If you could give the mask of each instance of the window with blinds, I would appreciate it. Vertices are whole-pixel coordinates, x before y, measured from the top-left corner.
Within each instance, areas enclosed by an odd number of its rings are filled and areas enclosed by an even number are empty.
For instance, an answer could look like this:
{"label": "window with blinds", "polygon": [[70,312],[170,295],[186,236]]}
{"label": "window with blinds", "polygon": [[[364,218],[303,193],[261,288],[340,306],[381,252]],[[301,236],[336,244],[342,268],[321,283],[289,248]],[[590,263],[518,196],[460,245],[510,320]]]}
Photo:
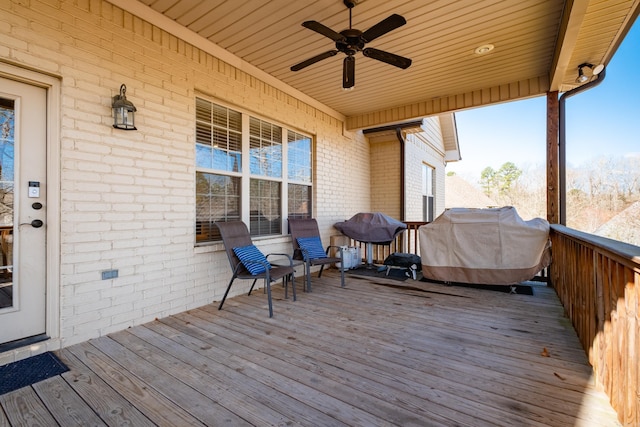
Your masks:
{"label": "window with blinds", "polygon": [[[196,98],[196,133],[195,150],[196,172],[196,242],[220,241],[220,237],[215,222],[241,220],[247,222],[252,236],[283,235],[283,220],[288,217],[305,218],[312,216],[312,142],[311,137],[255,116],[217,104],[202,98]],[[248,181],[248,194],[242,194],[243,183]]]}

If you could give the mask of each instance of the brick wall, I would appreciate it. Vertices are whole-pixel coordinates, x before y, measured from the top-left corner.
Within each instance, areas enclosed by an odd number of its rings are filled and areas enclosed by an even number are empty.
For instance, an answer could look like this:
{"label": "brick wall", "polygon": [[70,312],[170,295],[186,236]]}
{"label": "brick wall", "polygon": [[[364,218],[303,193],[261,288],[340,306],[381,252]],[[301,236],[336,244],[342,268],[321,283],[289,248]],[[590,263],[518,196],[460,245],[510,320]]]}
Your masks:
{"label": "brick wall", "polygon": [[[302,130],[316,137],[315,213],[327,243],[334,223],[370,208],[369,179],[369,147],[361,133],[344,134],[341,119],[322,112],[154,26],[101,0],[68,1],[4,0],[0,3],[0,60],[58,77],[61,83],[60,136],[54,143],[60,145],[60,224],[47,224],[60,230],[60,277],[47,278],[60,292],[60,339],[62,347],[219,300],[231,274],[221,245],[194,247],[194,98],[198,92]],[[137,106],[136,124],[139,130],[128,133],[111,128],[111,98],[124,82],[127,86],[127,98]],[[264,251],[290,251],[290,240],[286,236],[259,241]],[[101,281],[100,270],[119,269],[119,278]],[[247,291],[249,282],[234,286],[233,295]]]}
{"label": "brick wall", "polygon": [[402,216],[401,212],[400,187],[400,174],[401,144],[395,136],[390,136],[388,140],[372,143],[371,156],[371,199],[372,211],[384,213],[399,220]]}
{"label": "brick wall", "polygon": [[[422,165],[427,164],[435,169],[435,201],[434,212],[436,216],[444,211],[444,179],[445,175],[444,156],[444,148],[439,117],[430,117],[423,120],[423,132],[405,135],[405,221],[423,221],[422,194]],[[373,211],[382,212],[395,218],[401,218],[400,187],[400,143],[394,133],[389,135],[372,137],[371,148],[371,205]]]}

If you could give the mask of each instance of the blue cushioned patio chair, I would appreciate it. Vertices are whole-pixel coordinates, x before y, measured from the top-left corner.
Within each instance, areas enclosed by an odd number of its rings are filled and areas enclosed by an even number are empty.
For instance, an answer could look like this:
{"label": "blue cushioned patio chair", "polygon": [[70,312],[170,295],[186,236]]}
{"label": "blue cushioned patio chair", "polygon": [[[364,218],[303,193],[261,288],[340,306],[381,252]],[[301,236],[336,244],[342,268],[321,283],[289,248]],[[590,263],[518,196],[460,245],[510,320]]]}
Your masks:
{"label": "blue cushioned patio chair", "polygon": [[[328,264],[341,263],[340,265],[344,266],[343,252],[341,246],[327,246],[325,250],[322,245],[318,225],[316,219],[312,218],[306,219],[300,219],[288,218],[289,231],[292,237],[293,253],[293,259],[304,261],[307,286],[307,292],[311,292],[310,267],[317,265],[321,265],[318,277],[321,277],[324,266]],[[332,247],[338,251],[339,257],[330,257],[329,252]],[[344,272],[344,268],[340,268],[341,278],[341,287],[345,287]]]}
{"label": "blue cushioned patio chair", "polygon": [[[291,255],[286,254],[272,253],[265,257],[253,244],[247,227],[242,221],[216,222],[221,235],[233,274],[218,309],[221,310],[233,283],[236,278],[254,280],[248,294],[250,295],[258,279],[263,279],[268,297],[269,317],[273,316],[271,289],[271,282],[283,279],[285,287],[285,298],[287,298],[288,284],[293,277],[294,272]],[[288,265],[271,265],[267,259],[271,256],[286,257]],[[293,300],[296,300],[295,286],[292,286],[293,292]]]}

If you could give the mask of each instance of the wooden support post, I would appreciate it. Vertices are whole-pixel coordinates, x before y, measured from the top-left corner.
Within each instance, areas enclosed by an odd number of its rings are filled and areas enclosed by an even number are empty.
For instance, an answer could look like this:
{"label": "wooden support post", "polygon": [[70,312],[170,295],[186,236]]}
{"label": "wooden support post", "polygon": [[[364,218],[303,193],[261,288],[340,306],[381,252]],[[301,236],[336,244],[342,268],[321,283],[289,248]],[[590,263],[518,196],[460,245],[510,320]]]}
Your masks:
{"label": "wooden support post", "polygon": [[547,180],[547,220],[551,223],[558,224],[560,219],[559,210],[560,198],[564,196],[559,194],[559,148],[558,144],[559,132],[559,106],[558,91],[547,92]]}

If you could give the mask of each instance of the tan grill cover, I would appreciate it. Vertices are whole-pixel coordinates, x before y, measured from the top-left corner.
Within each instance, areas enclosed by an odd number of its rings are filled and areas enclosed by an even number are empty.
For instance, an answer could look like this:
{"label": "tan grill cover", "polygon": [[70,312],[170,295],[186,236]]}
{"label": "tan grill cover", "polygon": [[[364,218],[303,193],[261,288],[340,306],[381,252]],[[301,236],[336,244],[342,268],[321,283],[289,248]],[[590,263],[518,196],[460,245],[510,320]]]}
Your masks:
{"label": "tan grill cover", "polygon": [[519,283],[531,279],[551,262],[549,235],[549,223],[540,217],[525,222],[513,207],[501,208],[479,209],[457,208],[448,209],[431,223],[420,227],[419,235],[423,274],[426,278],[450,282],[497,285],[506,285]]}

